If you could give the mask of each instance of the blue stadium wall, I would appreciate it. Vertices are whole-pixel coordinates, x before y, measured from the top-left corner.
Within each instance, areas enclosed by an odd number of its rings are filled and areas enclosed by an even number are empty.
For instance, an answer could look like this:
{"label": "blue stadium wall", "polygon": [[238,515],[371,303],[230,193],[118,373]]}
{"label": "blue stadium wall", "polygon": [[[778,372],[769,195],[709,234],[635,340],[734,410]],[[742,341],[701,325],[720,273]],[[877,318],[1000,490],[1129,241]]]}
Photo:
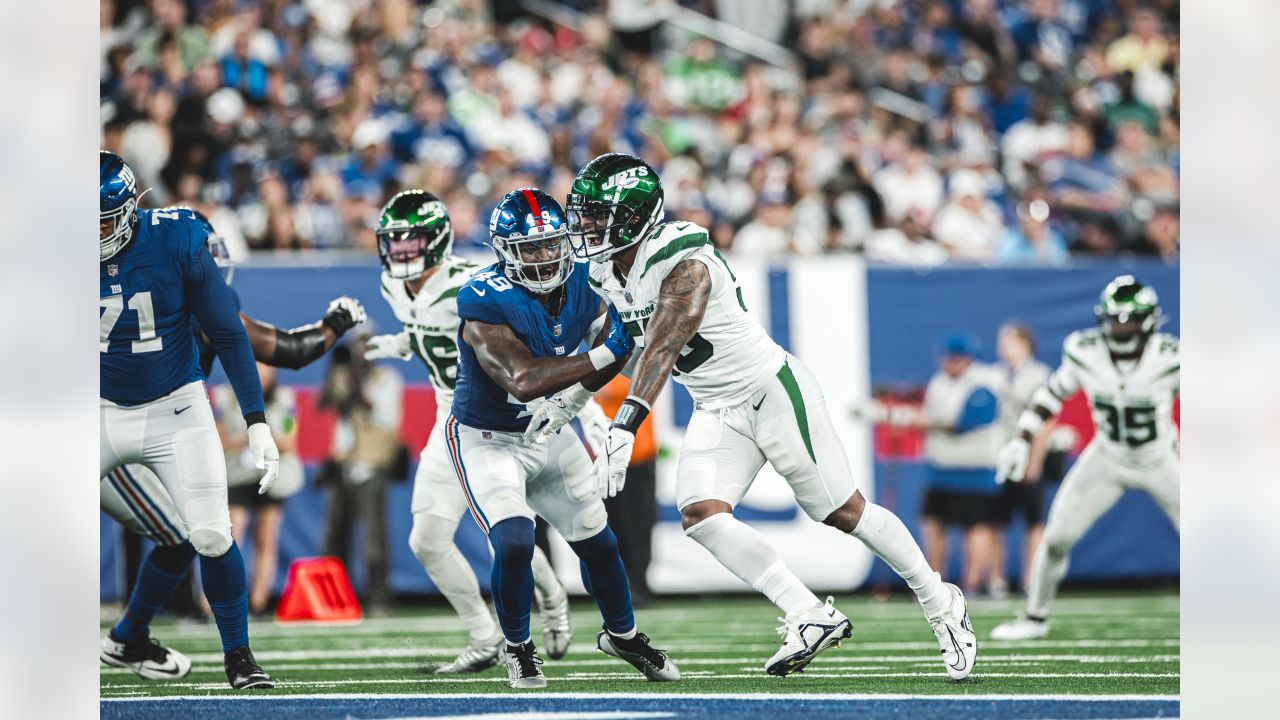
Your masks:
{"label": "blue stadium wall", "polygon": [[[925,473],[920,462],[877,461],[871,452],[870,433],[846,420],[846,405],[875,387],[921,387],[935,370],[934,347],[941,334],[967,329],[981,338],[992,361],[996,327],[1012,317],[1027,323],[1037,334],[1040,360],[1056,366],[1062,339],[1071,331],[1092,324],[1092,309],[1099,290],[1118,273],[1133,273],[1156,288],[1164,304],[1168,332],[1179,333],[1179,269],[1154,262],[1089,262],[1062,269],[1024,268],[948,268],[927,270],[867,267],[855,259],[838,258],[773,265],[732,260],[751,310],[782,345],[811,365],[823,385],[829,405],[865,493],[896,510],[916,535]],[[851,539],[808,521],[789,501],[780,479],[762,477],[737,511],[769,535],[804,580],[814,586],[838,591],[897,580],[891,571]],[[248,314],[286,328],[315,320],[335,295],[350,294],[364,302],[379,332],[395,332],[399,327],[377,290],[377,267],[373,263],[301,266],[262,263],[238,270],[234,283]],[[1068,581],[1096,581],[1170,579],[1178,577],[1179,537],[1148,496],[1131,492],[1088,533],[1073,553]],[[682,535],[672,497],[674,461],[660,463],[660,521],[655,533],[655,560],[649,579],[658,591],[732,590],[745,588]],[[286,503],[277,591],[291,559],[318,554],[324,527],[326,497],[309,483],[316,467],[310,466],[307,487]],[[387,499],[392,589],[402,594],[435,594],[435,588],[408,549],[410,484],[392,483]],[[106,601],[122,596],[120,529],[103,515],[101,526],[101,598]],[[664,395],[661,432],[663,446],[675,452],[693,406],[686,392],[675,385]],[[486,587],[488,583],[488,553],[483,534],[465,518],[457,539]],[[282,383],[317,387],[327,363],[322,361],[300,371],[281,371]],[[576,567],[559,544],[553,556],[567,582],[578,587]],[[426,369],[415,363],[394,363],[409,384],[428,384]],[[1012,527],[1009,564],[1015,576],[1022,565],[1020,525]],[[357,587],[363,585],[363,567],[358,560],[351,569]],[[850,559],[832,572],[831,551]],[[952,558],[952,576],[958,572],[959,556]],[[211,382],[226,382],[218,370]],[[359,532],[352,557],[359,557]]]}

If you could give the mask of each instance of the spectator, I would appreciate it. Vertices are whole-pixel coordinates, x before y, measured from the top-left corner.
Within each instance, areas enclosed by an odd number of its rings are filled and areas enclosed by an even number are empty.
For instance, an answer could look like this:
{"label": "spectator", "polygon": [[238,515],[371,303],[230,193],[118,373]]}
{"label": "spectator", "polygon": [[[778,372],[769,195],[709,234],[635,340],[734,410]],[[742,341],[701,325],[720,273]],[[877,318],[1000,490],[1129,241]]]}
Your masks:
{"label": "spectator", "polygon": [[337,413],[327,481],[331,486],[323,545],[325,554],[349,560],[353,527],[358,520],[363,525],[366,573],[365,600],[369,614],[375,616],[388,614],[391,600],[388,582],[388,555],[385,499],[388,476],[395,464],[400,450],[399,429],[401,422],[403,381],[398,372],[383,364],[374,365],[363,359],[365,341],[372,333],[366,329],[350,341],[334,348],[319,399],[318,408],[331,410]]}
{"label": "spectator", "polygon": [[180,0],[155,0],[152,4],[154,24],[141,32],[134,47],[139,61],[149,67],[154,67],[158,57],[158,48],[164,38],[170,37],[175,40],[184,67],[189,71],[210,55],[210,43],[204,28],[186,23],[186,4]]}
{"label": "spectator", "polygon": [[222,56],[219,63],[222,73],[224,86],[238,89],[249,101],[259,104],[266,102],[268,87],[268,69],[265,63],[250,54],[250,35],[246,32],[236,35],[232,52]]}
{"label": "spectator", "polygon": [[[1035,358],[1035,340],[1030,328],[1017,322],[1007,322],[1000,327],[997,337],[997,352],[1007,376],[1005,391],[1000,400],[1001,444],[1018,434],[1017,421],[1021,413],[1028,405],[1033,394],[1049,379],[1050,368]],[[1007,526],[1015,515],[1021,515],[1025,526],[1025,541],[1022,554],[1023,564],[1019,577],[1025,582],[1029,576],[1030,562],[1042,536],[1044,517],[1042,473],[1053,423],[1048,423],[1034,439],[1027,469],[1022,482],[1005,484],[1001,490],[1004,507],[1001,524]],[[1005,536],[1001,535],[997,577],[1003,582],[1006,564],[1004,549]]]}
{"label": "spectator", "polygon": [[[627,572],[633,603],[643,606],[651,600],[651,594],[647,580],[647,572],[652,556],[652,533],[657,520],[656,479],[657,444],[652,417],[648,417],[638,428],[635,442],[623,489],[618,495],[605,501],[609,525],[617,536],[620,553]],[[596,394],[596,400],[607,418],[613,418],[627,395],[629,380],[619,374]]]}
{"label": "spectator", "polygon": [[1168,263],[1175,264],[1179,256],[1179,232],[1180,220],[1177,211],[1169,207],[1163,207],[1158,209],[1152,217],[1144,223],[1140,241],[1134,249],[1140,254],[1156,256]]}
{"label": "spectator", "polygon": [[1034,170],[1043,160],[1064,150],[1068,144],[1067,129],[1061,124],[1050,119],[1049,112],[1049,99],[1041,94],[1033,100],[1030,107],[1030,115],[1025,119],[1013,124],[1004,135],[1002,142],[1005,176],[1013,187],[1021,189],[1029,185],[1028,168]]}
{"label": "spectator", "polygon": [[1016,212],[1018,220],[1016,227],[1008,229],[1001,239],[998,254],[999,262],[1006,264],[1065,264],[1069,259],[1065,242],[1049,223],[1049,205],[1045,200],[1038,198],[1018,205]]}
{"label": "spectator", "polygon": [[251,522],[253,527],[249,601],[250,612],[256,616],[265,616],[274,589],[279,553],[279,531],[284,515],[283,502],[303,486],[303,467],[297,452],[297,403],[292,389],[279,386],[275,368],[259,363],[257,367],[263,390],[267,420],[280,453],[279,475],[266,494],[259,494],[257,486],[263,472],[256,467],[248,450],[243,419],[233,392],[225,385],[214,389],[214,403],[226,458],[231,520],[237,543],[245,548],[244,539]]}
{"label": "spectator", "polygon": [[955,333],[944,339],[939,357],[940,371],[933,376],[925,391],[923,412],[910,423],[926,432],[925,456],[929,474],[929,487],[922,512],[925,550],[931,567],[947,569],[947,528],[957,525],[965,530],[965,551],[961,587],[968,593],[976,593],[995,576],[996,531],[1002,508],[993,470],[1000,437],[998,421],[999,398],[1004,390],[1001,372],[975,361],[979,348],[977,339],[966,333]]}
{"label": "spectator", "polygon": [[1107,48],[1106,57],[1107,64],[1114,73],[1126,71],[1137,73],[1144,71],[1157,71],[1164,63],[1169,51],[1168,45],[1164,37],[1159,34],[1159,19],[1154,11],[1146,7],[1138,7],[1131,15],[1129,25],[1129,33],[1111,43]]}
{"label": "spectator", "polygon": [[886,217],[892,222],[899,222],[910,214],[915,214],[927,227],[941,203],[943,179],[934,168],[930,157],[923,147],[913,146],[907,152],[903,161],[883,168],[873,176],[873,182],[884,202]]}
{"label": "spectator", "polygon": [[872,232],[866,243],[866,255],[869,260],[893,264],[923,267],[941,265],[947,261],[948,253],[942,245],[929,237],[924,225],[913,216],[909,216],[896,226],[888,227]]}
{"label": "spectator", "polygon": [[972,170],[963,169],[953,172],[949,181],[950,200],[938,213],[933,226],[933,236],[942,243],[951,257],[957,259],[977,261],[987,261],[993,258],[997,244],[1003,231],[1003,224],[999,210],[995,204],[986,199],[986,184],[981,175]]}
{"label": "spectator", "polygon": [[356,128],[352,138],[354,152],[340,171],[346,195],[380,198],[384,193],[386,187],[395,183],[399,166],[389,154],[385,126],[379,121],[368,120],[362,123]]}
{"label": "spectator", "polygon": [[783,191],[771,190],[760,194],[756,218],[740,229],[734,237],[731,247],[732,254],[739,256],[766,258],[782,255],[792,248],[792,235],[790,227],[792,210],[788,199]]}

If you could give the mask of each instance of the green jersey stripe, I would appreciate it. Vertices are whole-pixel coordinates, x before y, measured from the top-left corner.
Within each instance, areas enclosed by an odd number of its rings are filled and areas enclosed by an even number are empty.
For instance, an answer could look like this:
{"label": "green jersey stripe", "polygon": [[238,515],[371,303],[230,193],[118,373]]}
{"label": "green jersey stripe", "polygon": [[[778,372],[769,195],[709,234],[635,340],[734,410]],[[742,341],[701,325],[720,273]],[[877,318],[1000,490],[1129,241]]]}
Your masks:
{"label": "green jersey stripe", "polygon": [[675,238],[661,248],[648,259],[644,268],[641,273],[641,278],[655,265],[683,251],[712,244],[709,237],[706,233],[693,233]]}
{"label": "green jersey stripe", "polygon": [[1180,369],[1180,364],[1176,364],[1178,365],[1174,365],[1159,375],[1158,374],[1157,379],[1163,378],[1179,371]]}
{"label": "green jersey stripe", "polygon": [[807,414],[800,388],[788,364],[784,363],[777,376],[787,393],[793,407],[799,429],[811,460],[816,464],[816,459],[810,435],[807,418]]}
{"label": "green jersey stripe", "polygon": [[1090,368],[1082,361],[1069,352],[1064,352],[1065,357],[1078,366],[1083,370],[1087,372],[1091,372]]}
{"label": "green jersey stripe", "polygon": [[456,298],[461,288],[459,287],[452,287],[444,292],[430,304],[432,306],[448,299]]}

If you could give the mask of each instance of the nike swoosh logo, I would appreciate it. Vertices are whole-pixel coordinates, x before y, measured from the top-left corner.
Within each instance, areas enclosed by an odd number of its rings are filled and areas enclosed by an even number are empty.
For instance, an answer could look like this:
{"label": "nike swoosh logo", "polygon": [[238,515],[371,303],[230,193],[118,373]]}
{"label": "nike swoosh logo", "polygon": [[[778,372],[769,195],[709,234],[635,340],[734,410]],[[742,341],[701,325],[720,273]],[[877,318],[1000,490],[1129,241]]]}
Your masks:
{"label": "nike swoosh logo", "polygon": [[174,414],[177,415],[181,414],[183,412],[193,406],[188,405],[183,408],[174,410]]}
{"label": "nike swoosh logo", "polygon": [[475,293],[479,296],[483,297],[486,293],[486,291],[478,287],[474,287],[473,289]]}
{"label": "nike swoosh logo", "polygon": [[170,659],[166,665],[162,667],[157,667],[153,666],[150,670],[169,675],[177,675],[180,673],[180,669],[174,661]]}
{"label": "nike swoosh logo", "polygon": [[758,411],[767,397],[767,396],[761,398],[759,402],[753,405],[753,410]]}
{"label": "nike swoosh logo", "polygon": [[963,652],[952,631],[948,627],[948,633],[952,643],[958,659],[958,663],[950,666],[957,671],[962,671],[966,668],[966,664]]}

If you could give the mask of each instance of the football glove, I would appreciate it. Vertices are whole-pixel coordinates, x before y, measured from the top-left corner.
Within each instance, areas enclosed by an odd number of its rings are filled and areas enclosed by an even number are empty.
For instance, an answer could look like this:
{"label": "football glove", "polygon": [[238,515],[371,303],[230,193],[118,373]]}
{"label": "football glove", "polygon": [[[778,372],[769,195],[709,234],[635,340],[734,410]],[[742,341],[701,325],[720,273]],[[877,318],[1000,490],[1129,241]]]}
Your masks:
{"label": "football glove", "polygon": [[586,442],[594,455],[599,456],[605,452],[605,446],[610,426],[610,419],[599,404],[589,399],[578,415]]}
{"label": "football glove", "polygon": [[610,325],[609,333],[603,345],[609,348],[616,359],[621,359],[627,356],[635,347],[634,339],[628,331],[617,310],[614,306],[610,305],[608,310]]}
{"label": "football glove", "polygon": [[333,330],[338,337],[342,336],[345,332],[367,320],[366,311],[358,300],[347,296],[342,296],[332,301],[328,307],[326,315],[322,321],[324,325]]}
{"label": "football glove", "polygon": [[279,467],[280,456],[269,426],[265,423],[257,422],[247,428],[249,449],[255,465],[259,469],[266,470],[259,483],[259,494],[265,494],[277,478]]}
{"label": "football glove", "polygon": [[598,455],[595,464],[595,471],[598,489],[602,498],[612,498],[623,489],[626,479],[626,475],[635,442],[635,434],[618,426],[609,427],[604,448],[604,452]]}
{"label": "football glove", "polygon": [[548,398],[538,400],[527,405],[532,414],[529,425],[522,438],[527,442],[543,443],[549,437],[559,432],[561,428],[573,419],[591,399],[592,394],[579,383]]}
{"label": "football glove", "polygon": [[996,482],[1002,484],[1007,481],[1018,482],[1024,481],[1030,454],[1030,445],[1027,440],[1021,437],[1015,437],[1006,444],[999,452],[996,459]]}
{"label": "football glove", "polygon": [[392,359],[408,360],[411,356],[410,341],[407,331],[396,334],[390,334],[373,336],[366,341],[366,350],[363,357],[367,360]]}

